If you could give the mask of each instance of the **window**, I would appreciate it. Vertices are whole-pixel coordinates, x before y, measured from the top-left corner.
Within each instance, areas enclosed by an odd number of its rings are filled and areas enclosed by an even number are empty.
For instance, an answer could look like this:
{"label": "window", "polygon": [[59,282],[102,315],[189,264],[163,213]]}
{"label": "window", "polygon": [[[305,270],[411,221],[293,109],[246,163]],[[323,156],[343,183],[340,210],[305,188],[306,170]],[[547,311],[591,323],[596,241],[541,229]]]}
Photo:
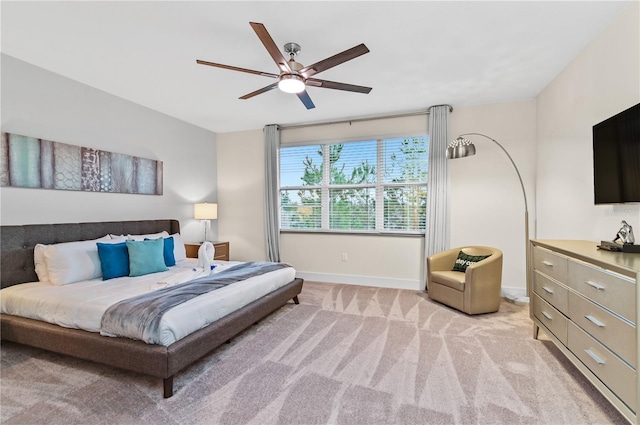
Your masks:
{"label": "window", "polygon": [[280,148],[280,162],[281,230],[306,230],[341,232],[399,233],[424,233],[426,208],[427,180],[428,138],[424,136],[285,147]]}

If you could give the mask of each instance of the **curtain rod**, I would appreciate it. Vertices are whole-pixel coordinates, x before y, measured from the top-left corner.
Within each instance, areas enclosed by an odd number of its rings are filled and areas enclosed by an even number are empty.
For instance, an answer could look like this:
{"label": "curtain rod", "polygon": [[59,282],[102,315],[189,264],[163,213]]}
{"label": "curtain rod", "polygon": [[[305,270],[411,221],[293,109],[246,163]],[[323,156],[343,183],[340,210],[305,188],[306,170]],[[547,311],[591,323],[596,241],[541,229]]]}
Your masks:
{"label": "curtain rod", "polygon": [[[299,128],[328,125],[361,122],[382,119],[386,119],[407,117],[421,115],[429,115],[429,109],[426,110],[418,111],[388,115],[366,117],[349,119],[342,120],[336,121],[331,121],[312,123],[303,124],[285,125],[279,125],[280,129],[283,130]],[[434,105],[437,106],[449,106],[450,112],[453,112],[453,107],[449,105]]]}

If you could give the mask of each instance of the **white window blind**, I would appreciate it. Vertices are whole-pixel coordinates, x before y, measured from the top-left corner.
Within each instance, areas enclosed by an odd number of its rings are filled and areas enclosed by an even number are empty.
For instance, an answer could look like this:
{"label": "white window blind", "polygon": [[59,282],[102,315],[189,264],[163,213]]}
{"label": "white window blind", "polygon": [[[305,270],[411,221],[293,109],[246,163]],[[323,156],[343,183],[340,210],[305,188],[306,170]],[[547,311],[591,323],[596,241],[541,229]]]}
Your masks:
{"label": "white window blind", "polygon": [[425,228],[428,140],[426,136],[403,138],[367,140],[347,143],[332,143],[284,147],[280,148],[281,230],[307,230],[344,232],[407,233],[423,233]]}

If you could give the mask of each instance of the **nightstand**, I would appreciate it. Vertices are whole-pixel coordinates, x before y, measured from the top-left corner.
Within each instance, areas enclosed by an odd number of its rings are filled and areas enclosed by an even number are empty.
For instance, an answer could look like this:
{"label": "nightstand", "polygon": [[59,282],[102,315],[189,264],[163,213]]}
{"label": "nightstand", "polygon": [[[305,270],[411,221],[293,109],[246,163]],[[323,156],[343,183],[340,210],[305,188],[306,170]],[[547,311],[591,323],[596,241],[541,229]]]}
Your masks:
{"label": "nightstand", "polygon": [[[214,260],[220,260],[229,261],[229,242],[211,241],[215,249]],[[196,244],[185,244],[186,254],[187,258],[198,258],[198,251],[202,243],[198,243]]]}

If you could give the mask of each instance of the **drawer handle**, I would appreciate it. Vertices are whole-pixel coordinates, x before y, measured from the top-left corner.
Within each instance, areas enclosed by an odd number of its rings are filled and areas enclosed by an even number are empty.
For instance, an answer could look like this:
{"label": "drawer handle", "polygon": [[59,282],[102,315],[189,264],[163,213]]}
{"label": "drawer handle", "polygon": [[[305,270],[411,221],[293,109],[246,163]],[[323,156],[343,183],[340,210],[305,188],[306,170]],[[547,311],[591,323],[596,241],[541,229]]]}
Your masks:
{"label": "drawer handle", "polygon": [[592,351],[590,349],[586,349],[585,352],[595,361],[599,364],[605,364],[605,361],[603,360]]}
{"label": "drawer handle", "polygon": [[551,320],[554,318],[551,315],[544,311],[542,311],[541,314],[549,320]]}
{"label": "drawer handle", "polygon": [[586,279],[585,283],[590,286],[598,290],[604,290],[605,288],[605,286],[601,285],[591,281],[587,280]]}
{"label": "drawer handle", "polygon": [[554,292],[553,290],[547,287],[543,286],[542,289],[546,292],[550,294],[553,294]]}
{"label": "drawer handle", "polygon": [[597,319],[590,315],[586,315],[585,318],[599,327],[605,327],[605,324]]}
{"label": "drawer handle", "polygon": [[547,260],[543,260],[545,261],[542,261],[542,265],[543,264],[547,266],[552,267],[555,265],[553,263]]}

